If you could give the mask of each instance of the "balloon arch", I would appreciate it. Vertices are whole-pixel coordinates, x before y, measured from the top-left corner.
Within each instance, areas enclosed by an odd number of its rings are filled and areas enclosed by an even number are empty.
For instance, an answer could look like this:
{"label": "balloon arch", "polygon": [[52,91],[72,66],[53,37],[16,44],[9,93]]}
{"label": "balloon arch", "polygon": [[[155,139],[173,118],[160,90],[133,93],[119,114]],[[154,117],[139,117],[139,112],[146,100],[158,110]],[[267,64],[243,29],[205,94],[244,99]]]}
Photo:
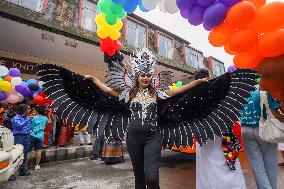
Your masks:
{"label": "balloon arch", "polygon": [[[100,46],[101,51],[111,56],[121,49],[121,45],[118,41],[121,35],[120,31],[123,25],[122,19],[126,17],[127,13],[133,13],[138,6],[144,13],[152,10],[159,6],[160,10],[173,14],[180,11],[181,16],[187,19],[190,24],[195,26],[203,24],[204,28],[210,32],[208,38],[211,45],[215,47],[223,47],[226,53],[234,56],[234,65],[238,68],[257,68],[261,66],[263,61],[270,58],[280,59],[282,63],[276,64],[274,66],[283,68],[284,57],[280,56],[284,53],[284,2],[276,2],[266,3],[266,0],[98,0],[98,6],[99,14],[96,16],[97,34],[101,41]],[[262,78],[265,87],[275,83],[278,86],[273,88],[267,87],[274,97],[279,98],[284,97],[284,81],[284,77],[278,74],[276,78]],[[261,74],[267,75],[272,70],[262,69]],[[274,61],[270,60],[270,66]]]}

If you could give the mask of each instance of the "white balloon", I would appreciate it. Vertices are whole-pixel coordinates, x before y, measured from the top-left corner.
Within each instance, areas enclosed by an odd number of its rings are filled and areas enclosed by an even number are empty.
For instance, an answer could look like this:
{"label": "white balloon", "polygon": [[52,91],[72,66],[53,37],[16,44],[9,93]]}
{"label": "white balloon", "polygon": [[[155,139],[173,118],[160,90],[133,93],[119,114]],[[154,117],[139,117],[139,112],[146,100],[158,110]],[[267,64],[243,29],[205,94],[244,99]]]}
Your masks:
{"label": "white balloon", "polygon": [[156,8],[157,4],[157,0],[142,0],[142,3],[145,8],[149,10],[152,10]]}
{"label": "white balloon", "polygon": [[12,85],[15,86],[20,85],[22,83],[22,79],[19,77],[13,77],[11,80]]}
{"label": "white balloon", "polygon": [[9,72],[8,68],[7,68],[4,66],[0,66],[0,76],[6,76]]}
{"label": "white balloon", "polygon": [[165,8],[165,4],[164,6],[165,0],[161,0],[163,1],[158,2],[158,6],[160,10],[161,11],[165,13],[167,13],[167,10]]}
{"label": "white balloon", "polygon": [[166,11],[171,14],[177,13],[179,10],[179,9],[176,4],[176,0],[165,0],[164,6]]}

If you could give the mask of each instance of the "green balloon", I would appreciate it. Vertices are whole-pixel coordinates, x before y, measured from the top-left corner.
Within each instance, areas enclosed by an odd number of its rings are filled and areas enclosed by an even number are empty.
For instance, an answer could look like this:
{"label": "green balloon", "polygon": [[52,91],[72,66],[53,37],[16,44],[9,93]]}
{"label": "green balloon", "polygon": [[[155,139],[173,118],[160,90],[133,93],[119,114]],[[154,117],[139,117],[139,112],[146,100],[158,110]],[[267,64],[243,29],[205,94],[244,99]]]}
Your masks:
{"label": "green balloon", "polygon": [[112,14],[117,15],[121,14],[122,11],[124,11],[123,6],[121,4],[117,4],[112,2],[109,4],[108,10],[109,9]]}
{"label": "green balloon", "polygon": [[112,0],[100,0],[98,3],[98,10],[101,11],[101,12],[106,14],[111,13],[109,9],[110,5],[111,2],[112,4]]}
{"label": "green balloon", "polygon": [[182,87],[183,85],[182,81],[179,81],[176,83],[177,87]]}
{"label": "green balloon", "polygon": [[112,25],[116,24],[117,20],[117,17],[115,15],[111,14],[107,14],[105,15],[106,21],[109,25]]}
{"label": "green balloon", "polygon": [[97,5],[98,9],[98,10],[101,14],[103,12],[102,5],[101,5],[103,0],[99,0]]}
{"label": "green balloon", "polygon": [[123,11],[121,13],[117,15],[119,19],[120,18],[123,19],[127,16],[127,12],[125,10],[124,12],[124,8]]}

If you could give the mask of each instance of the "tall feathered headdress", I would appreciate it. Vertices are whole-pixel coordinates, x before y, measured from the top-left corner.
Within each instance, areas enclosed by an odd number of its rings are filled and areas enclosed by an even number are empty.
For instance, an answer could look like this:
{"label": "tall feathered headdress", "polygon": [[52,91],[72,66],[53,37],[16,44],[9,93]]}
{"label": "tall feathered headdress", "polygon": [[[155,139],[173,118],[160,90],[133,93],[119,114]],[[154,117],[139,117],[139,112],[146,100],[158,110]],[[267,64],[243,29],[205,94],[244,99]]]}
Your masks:
{"label": "tall feathered headdress", "polygon": [[122,59],[120,57],[120,62],[113,58],[112,62],[109,62],[109,70],[107,76],[107,82],[108,86],[120,92],[120,100],[124,99],[127,103],[129,100],[129,92],[132,87],[134,87],[137,76],[142,73],[145,74],[151,74],[153,77],[151,83],[155,90],[158,97],[163,99],[169,96],[164,92],[162,91],[172,84],[172,71],[163,71],[159,73],[155,73],[156,60],[154,54],[150,52],[147,48],[140,49],[142,50],[137,50],[135,56],[130,56],[130,63],[129,65],[131,69],[129,70],[126,69],[126,64],[122,63]]}
{"label": "tall feathered headdress", "polygon": [[142,48],[144,49],[138,50],[137,49],[136,56],[131,56],[130,58],[131,62],[132,70],[133,75],[137,77],[138,75],[142,73],[145,74],[149,74],[153,75],[154,74],[156,62],[155,57],[147,48]]}

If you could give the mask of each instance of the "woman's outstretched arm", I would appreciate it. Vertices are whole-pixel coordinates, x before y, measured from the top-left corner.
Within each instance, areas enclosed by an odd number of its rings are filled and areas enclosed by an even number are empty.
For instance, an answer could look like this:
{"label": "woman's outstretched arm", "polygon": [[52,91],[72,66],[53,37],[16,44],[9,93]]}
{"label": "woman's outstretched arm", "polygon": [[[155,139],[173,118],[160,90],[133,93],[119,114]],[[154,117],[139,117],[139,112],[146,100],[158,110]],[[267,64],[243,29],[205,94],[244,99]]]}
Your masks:
{"label": "woman's outstretched arm", "polygon": [[96,85],[104,92],[116,97],[119,97],[120,93],[117,91],[109,87],[103,83],[98,79],[92,76],[88,75],[86,75],[85,78],[88,79],[89,79]]}
{"label": "woman's outstretched arm", "polygon": [[207,78],[203,78],[205,79],[199,79],[191,82],[179,88],[175,89],[173,89],[165,90],[165,94],[166,93],[171,97],[176,95],[187,91],[191,89],[192,88],[196,87],[198,85],[203,83],[208,82]]}

